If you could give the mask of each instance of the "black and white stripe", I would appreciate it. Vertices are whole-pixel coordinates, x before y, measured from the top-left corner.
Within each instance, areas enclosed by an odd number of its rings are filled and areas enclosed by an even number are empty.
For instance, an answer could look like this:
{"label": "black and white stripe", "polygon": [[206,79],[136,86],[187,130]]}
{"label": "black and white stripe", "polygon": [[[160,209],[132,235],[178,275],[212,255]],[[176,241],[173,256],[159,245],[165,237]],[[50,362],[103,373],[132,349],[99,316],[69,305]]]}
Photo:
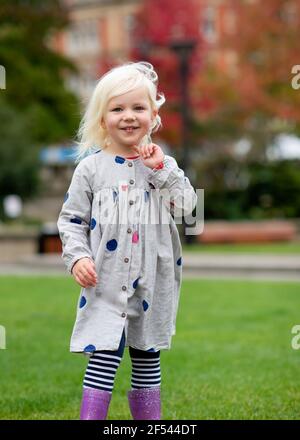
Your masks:
{"label": "black and white stripe", "polygon": [[90,358],[84,377],[83,386],[92,388],[96,388],[112,392],[113,389],[116,372],[120,364],[122,357],[118,356],[114,354],[106,354],[96,351]]}
{"label": "black and white stripe", "polygon": [[137,357],[131,357],[132,367],[131,385],[132,389],[138,389],[145,388],[156,387],[160,386],[161,382],[160,357],[153,358]]}

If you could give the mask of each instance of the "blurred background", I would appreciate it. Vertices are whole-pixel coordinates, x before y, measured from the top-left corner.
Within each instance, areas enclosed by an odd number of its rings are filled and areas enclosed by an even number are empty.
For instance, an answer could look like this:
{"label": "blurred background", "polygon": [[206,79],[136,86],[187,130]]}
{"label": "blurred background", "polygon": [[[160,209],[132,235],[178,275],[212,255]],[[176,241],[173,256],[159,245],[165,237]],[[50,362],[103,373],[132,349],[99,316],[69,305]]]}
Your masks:
{"label": "blurred background", "polygon": [[[126,61],[149,61],[159,74],[159,90],[165,94],[166,102],[160,111],[163,127],[152,139],[168,154],[174,156],[195,188],[204,189],[204,231],[199,235],[185,236],[183,225],[178,225],[183,244],[184,280],[186,316],[181,315],[177,343],[181,353],[196,339],[183,329],[194,329],[202,343],[207,333],[211,345],[201,345],[203,358],[210,353],[213,367],[219,354],[220,377],[225,386],[233,381],[222,360],[231,353],[230,363],[238,352],[237,372],[248,372],[246,382],[237,383],[255,404],[234,400],[232,390],[217,397],[215,388],[205,390],[214,397],[205,403],[206,412],[188,413],[194,417],[221,418],[239,416],[295,418],[299,416],[300,394],[293,387],[293,375],[298,361],[290,347],[290,329],[296,323],[300,268],[300,1],[294,0],[194,0],[1,0],[0,5],[0,266],[3,299],[13,298],[6,305],[0,323],[8,328],[12,322],[24,338],[23,318],[13,322],[13,309],[23,303],[22,290],[27,289],[44,304],[38,294],[37,281],[16,280],[15,275],[51,275],[46,284],[50,295],[62,293],[55,275],[65,274],[56,223],[75,165],[72,157],[76,133],[82,113],[99,77],[112,67]],[[34,411],[34,397],[28,404],[26,395],[17,410],[7,395],[6,417],[56,417],[41,396],[38,402],[45,410],[43,414]],[[269,365],[257,364],[255,371],[249,367],[247,345],[254,351],[257,347],[268,357]],[[214,331],[226,317],[231,320],[234,335],[220,327],[225,349],[221,353]],[[38,334],[44,319],[52,320],[54,311],[33,312]],[[280,384],[277,394],[279,400],[265,399],[266,382],[270,393],[275,380]],[[246,319],[249,325],[235,350],[231,344]],[[278,375],[285,371],[285,381],[276,375],[268,383],[267,372],[276,363]],[[174,406],[168,418],[185,417],[184,408]],[[206,382],[196,366],[193,372],[198,384]],[[277,317],[282,325],[280,335],[272,330]],[[241,284],[223,284],[224,278],[244,280]],[[254,391],[258,370],[262,373],[260,386]],[[74,290],[74,284],[65,280],[65,289]],[[272,344],[283,349],[280,353],[269,349]],[[74,416],[77,406],[71,412],[64,413],[66,418]],[[13,340],[18,341],[17,334],[7,330]],[[273,333],[274,341],[262,338]],[[279,362],[289,359],[288,368]],[[202,394],[199,389],[195,394],[196,401]],[[219,298],[220,292],[227,292],[228,296]],[[20,289],[17,296],[13,295],[17,285]],[[262,327],[262,316],[269,327]],[[70,395],[75,383],[69,382]],[[199,345],[193,354],[199,357]],[[213,382],[219,373],[208,378]],[[174,357],[174,379],[177,361]],[[254,279],[263,282],[252,285]],[[257,339],[251,339],[257,330]]]}
{"label": "blurred background", "polygon": [[[2,86],[0,92],[0,193],[1,245],[13,249],[8,242],[15,232],[19,246],[18,253],[35,253],[37,236],[41,229],[55,231],[55,223],[74,168],[72,156],[77,129],[84,108],[99,77],[110,68],[122,62],[140,60],[152,62],[159,75],[159,89],[165,93],[167,100],[161,111],[163,127],[153,140],[175,157],[196,188],[203,188],[205,192],[205,230],[198,236],[184,236],[183,229],[179,227],[186,245],[225,242],[282,242],[299,238],[300,195],[300,119],[299,34],[299,1],[266,0],[262,9],[259,1],[211,0],[119,0],[50,0],[41,1],[2,0],[0,7],[0,64],[2,68]],[[59,251],[59,241],[52,239],[48,251]],[[7,252],[1,259],[10,259]]]}

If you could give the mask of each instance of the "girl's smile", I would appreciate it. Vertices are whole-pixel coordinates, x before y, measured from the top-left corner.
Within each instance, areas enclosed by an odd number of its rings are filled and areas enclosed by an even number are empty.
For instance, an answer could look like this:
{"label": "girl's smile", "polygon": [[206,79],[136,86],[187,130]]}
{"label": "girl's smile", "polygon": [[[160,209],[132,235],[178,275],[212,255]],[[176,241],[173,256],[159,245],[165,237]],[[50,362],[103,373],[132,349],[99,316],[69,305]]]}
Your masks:
{"label": "girl's smile", "polygon": [[140,127],[127,127],[125,128],[121,128],[121,130],[123,130],[127,133],[133,133],[135,129],[136,130],[140,129],[138,128]]}

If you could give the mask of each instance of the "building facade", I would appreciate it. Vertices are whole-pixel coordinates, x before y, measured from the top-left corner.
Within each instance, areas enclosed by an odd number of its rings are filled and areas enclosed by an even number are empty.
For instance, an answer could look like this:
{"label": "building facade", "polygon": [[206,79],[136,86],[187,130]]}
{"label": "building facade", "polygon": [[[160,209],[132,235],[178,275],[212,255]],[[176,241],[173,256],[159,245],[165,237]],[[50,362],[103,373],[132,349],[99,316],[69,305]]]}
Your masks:
{"label": "building facade", "polygon": [[[142,0],[63,0],[69,11],[70,27],[54,36],[51,43],[56,50],[68,57],[75,63],[79,70],[79,74],[67,78],[68,86],[85,102],[89,98],[96,82],[106,69],[108,63],[112,65],[128,61],[130,57],[130,52],[134,44],[132,33],[135,22],[135,15],[142,4]],[[194,0],[200,9],[199,36],[204,43],[205,50],[203,56],[208,57],[216,63],[221,70],[225,69],[234,70],[236,62],[235,52],[229,50],[225,51],[218,48],[219,42],[225,32],[234,32],[236,15],[232,8],[230,0]]]}

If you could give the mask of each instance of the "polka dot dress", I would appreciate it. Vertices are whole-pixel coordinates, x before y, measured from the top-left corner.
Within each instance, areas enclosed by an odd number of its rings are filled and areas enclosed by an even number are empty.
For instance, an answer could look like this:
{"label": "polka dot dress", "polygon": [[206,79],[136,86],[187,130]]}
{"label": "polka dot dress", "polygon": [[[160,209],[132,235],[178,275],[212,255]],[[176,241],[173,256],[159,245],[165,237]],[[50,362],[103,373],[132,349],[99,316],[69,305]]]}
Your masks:
{"label": "polka dot dress", "polygon": [[[169,349],[175,331],[182,275],[182,249],[178,231],[171,213],[177,196],[183,193],[187,194],[187,202],[194,207],[196,203],[196,194],[188,179],[172,157],[166,155],[161,166],[153,170],[145,166],[139,156],[129,157],[117,155],[102,150],[85,158],[77,165],[70,185],[66,193],[57,223],[63,247],[63,258],[70,273],[73,266],[80,258],[89,257],[94,261],[98,277],[97,285],[81,289],[79,297],[76,318],[71,338],[70,351],[90,355],[96,350],[117,350],[124,327],[126,334],[126,344],[141,350],[154,350]],[[163,203],[158,203],[162,188],[170,188],[171,198],[163,198]],[[158,213],[159,206],[169,220],[164,223]]]}

